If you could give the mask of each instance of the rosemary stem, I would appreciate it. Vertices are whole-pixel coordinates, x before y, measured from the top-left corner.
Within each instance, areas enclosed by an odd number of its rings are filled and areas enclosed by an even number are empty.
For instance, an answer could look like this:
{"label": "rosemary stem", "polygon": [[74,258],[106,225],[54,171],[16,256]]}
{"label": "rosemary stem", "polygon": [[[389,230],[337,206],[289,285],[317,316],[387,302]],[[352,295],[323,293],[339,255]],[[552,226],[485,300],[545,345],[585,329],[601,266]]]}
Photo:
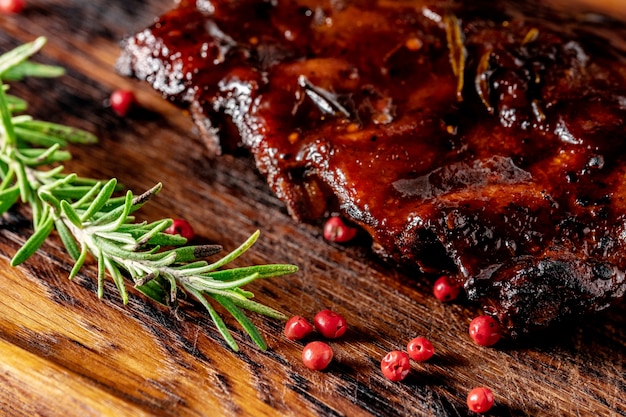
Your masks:
{"label": "rosemary stem", "polygon": [[124,197],[113,196],[118,189],[116,178],[103,182],[67,173],[58,163],[71,157],[66,148],[68,143],[94,143],[96,139],[90,133],[69,127],[36,120],[25,114],[13,115],[11,111],[24,112],[27,103],[5,93],[7,87],[2,82],[3,75],[16,81],[27,74],[48,77],[63,74],[57,67],[41,66],[27,60],[44,45],[45,37],[32,42],[0,56],[0,215],[10,209],[20,200],[31,209],[34,232],[12,258],[11,265],[19,265],[36,252],[55,229],[74,263],[69,275],[70,280],[77,275],[89,254],[97,260],[97,296],[102,297],[104,293],[104,282],[107,277],[113,280],[124,303],[128,301],[126,282],[129,275],[138,290],[159,303],[175,302],[178,291],[186,292],[200,301],[211,317],[217,329],[234,350],[239,348],[211,302],[221,304],[227,313],[232,315],[256,344],[263,350],[266,345],[258,330],[245,315],[242,309],[275,318],[284,318],[279,312],[248,299],[254,295],[240,287],[257,279],[294,273],[297,269],[294,265],[269,265],[224,269],[225,265],[236,259],[249,249],[259,236],[258,230],[240,246],[219,260],[210,264],[203,259],[219,252],[220,248],[215,245],[186,246],[186,238],[166,234],[166,229],[172,222],[171,218],[148,223],[136,223],[132,214],[161,190],[161,182],[139,196],[128,191]]}

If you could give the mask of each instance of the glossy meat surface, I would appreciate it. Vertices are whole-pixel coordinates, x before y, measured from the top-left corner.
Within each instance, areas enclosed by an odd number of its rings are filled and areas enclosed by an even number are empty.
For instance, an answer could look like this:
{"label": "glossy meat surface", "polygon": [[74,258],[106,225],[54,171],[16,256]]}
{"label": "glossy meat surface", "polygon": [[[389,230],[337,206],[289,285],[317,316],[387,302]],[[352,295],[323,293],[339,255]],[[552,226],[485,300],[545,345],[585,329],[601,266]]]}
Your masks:
{"label": "glossy meat surface", "polygon": [[297,0],[291,1],[184,1],[149,27],[125,41],[119,71],[147,81],[178,105],[189,108],[209,149],[216,154],[248,148],[273,191],[283,200],[294,218],[309,222],[337,210],[372,235],[374,250],[382,256],[432,272],[452,272],[464,285],[470,299],[478,302],[514,336],[547,326],[566,317],[598,311],[622,299],[626,290],[626,163],[626,58],[619,48],[589,31],[588,24],[567,20],[529,2],[526,13],[507,3],[424,0],[402,1]]}

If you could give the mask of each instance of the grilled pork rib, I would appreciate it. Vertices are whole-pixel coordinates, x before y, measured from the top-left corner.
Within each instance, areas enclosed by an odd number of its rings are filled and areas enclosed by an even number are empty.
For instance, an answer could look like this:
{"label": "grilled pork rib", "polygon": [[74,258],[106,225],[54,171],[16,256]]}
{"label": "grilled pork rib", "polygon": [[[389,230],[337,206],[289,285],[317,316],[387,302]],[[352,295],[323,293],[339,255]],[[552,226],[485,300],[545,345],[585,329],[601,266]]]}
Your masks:
{"label": "grilled pork rib", "polygon": [[170,100],[190,110],[208,148],[217,154],[241,147],[249,149],[261,173],[295,219],[309,221],[337,210],[371,234],[374,249],[379,255],[432,272],[453,272],[466,289],[469,299],[478,302],[514,336],[547,326],[566,317],[598,311],[622,299],[626,290],[626,126],[626,61],[623,54],[604,39],[588,34],[583,23],[561,21],[536,5],[514,6],[532,8],[532,19],[506,2],[407,0],[182,1],[150,27],[125,40],[118,66],[121,72],[147,81]]}

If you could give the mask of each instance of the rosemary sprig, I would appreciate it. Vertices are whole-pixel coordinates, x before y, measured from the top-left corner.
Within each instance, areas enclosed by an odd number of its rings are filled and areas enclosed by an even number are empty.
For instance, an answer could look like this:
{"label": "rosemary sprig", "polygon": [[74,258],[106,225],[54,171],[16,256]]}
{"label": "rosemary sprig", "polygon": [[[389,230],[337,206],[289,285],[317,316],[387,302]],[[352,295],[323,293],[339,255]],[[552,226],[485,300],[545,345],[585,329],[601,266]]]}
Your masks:
{"label": "rosemary sprig", "polygon": [[283,313],[252,300],[254,294],[241,288],[257,279],[275,277],[296,272],[296,265],[274,264],[222,269],[251,248],[260,233],[255,231],[241,246],[215,262],[209,263],[204,259],[221,251],[218,245],[189,245],[183,237],[163,232],[172,224],[172,219],[136,223],[132,214],[161,190],[161,183],[139,196],[129,191],[122,197],[114,196],[120,188],[115,179],[103,182],[66,173],[60,163],[72,157],[66,148],[69,143],[94,143],[97,139],[88,132],[56,124],[34,120],[23,113],[27,107],[27,102],[6,93],[9,88],[2,80],[19,80],[26,76],[53,77],[63,74],[62,68],[34,63],[28,60],[46,43],[44,37],[0,55],[0,214],[4,213],[20,201],[32,207],[34,232],[13,257],[11,264],[15,266],[25,261],[38,250],[55,229],[75,263],[68,278],[75,278],[88,256],[95,258],[98,267],[97,286],[98,298],[103,296],[106,275],[114,281],[124,303],[129,302],[126,281],[130,280],[139,291],[160,303],[176,307],[179,293],[186,293],[201,303],[209,313],[217,328],[231,348],[237,352],[238,346],[213,304],[219,304],[238,321],[245,331],[261,349],[266,349],[266,343],[256,327],[244,314],[244,310],[279,319],[285,319]]}

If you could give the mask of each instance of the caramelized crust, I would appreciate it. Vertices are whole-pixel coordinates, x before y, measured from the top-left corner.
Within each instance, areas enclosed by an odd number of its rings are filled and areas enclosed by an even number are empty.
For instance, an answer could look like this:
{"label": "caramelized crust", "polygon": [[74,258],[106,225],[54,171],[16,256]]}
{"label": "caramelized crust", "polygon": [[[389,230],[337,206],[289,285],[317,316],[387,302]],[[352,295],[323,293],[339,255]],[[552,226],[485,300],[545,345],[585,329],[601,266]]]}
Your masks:
{"label": "caramelized crust", "polygon": [[[470,299],[483,305],[513,336],[552,324],[566,317],[598,311],[622,299],[626,290],[625,165],[620,162],[626,153],[626,61],[621,49],[593,32],[593,26],[559,16],[532,3],[514,7],[516,2],[416,0],[298,0],[273,2],[256,0],[184,1],[141,32],[126,40],[119,64],[120,72],[148,81],[168,99],[190,110],[213,154],[248,148],[273,191],[284,201],[292,217],[307,222],[337,210],[371,234],[377,254],[431,272],[451,272],[463,283]],[[625,42],[624,32],[613,31],[614,42]]]}

